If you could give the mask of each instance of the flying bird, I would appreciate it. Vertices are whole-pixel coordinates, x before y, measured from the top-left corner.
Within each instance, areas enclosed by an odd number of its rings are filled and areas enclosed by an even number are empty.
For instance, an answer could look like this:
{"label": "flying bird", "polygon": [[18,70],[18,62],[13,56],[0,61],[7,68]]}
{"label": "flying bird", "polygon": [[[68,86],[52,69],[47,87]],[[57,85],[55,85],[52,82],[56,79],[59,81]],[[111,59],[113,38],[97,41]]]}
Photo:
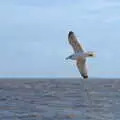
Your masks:
{"label": "flying bird", "polygon": [[78,41],[76,36],[75,36],[74,32],[70,31],[68,34],[68,40],[73,49],[74,53],[74,54],[71,55],[66,58],[67,61],[67,59],[76,60],[76,64],[81,75],[84,79],[87,79],[88,77],[88,72],[87,68],[86,59],[88,57],[94,57],[95,55],[95,53],[93,52],[89,52],[91,51],[87,52],[85,51],[82,46]]}

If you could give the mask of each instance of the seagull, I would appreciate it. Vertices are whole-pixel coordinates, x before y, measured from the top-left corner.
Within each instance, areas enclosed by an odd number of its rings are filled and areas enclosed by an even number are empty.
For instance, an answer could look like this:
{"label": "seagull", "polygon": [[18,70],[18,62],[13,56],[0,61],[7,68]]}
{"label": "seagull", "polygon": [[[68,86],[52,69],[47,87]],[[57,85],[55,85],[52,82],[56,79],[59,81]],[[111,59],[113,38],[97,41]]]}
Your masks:
{"label": "seagull", "polygon": [[96,56],[94,52],[90,51],[87,51],[87,52],[83,49],[82,45],[78,42],[77,38],[74,33],[75,32],[70,31],[68,34],[68,40],[73,49],[74,53],[74,54],[71,55],[66,58],[66,60],[71,59],[72,60],[76,60],[76,64],[79,71],[81,75],[84,79],[87,79],[88,77],[88,72],[87,68],[86,59],[88,57],[95,57]]}

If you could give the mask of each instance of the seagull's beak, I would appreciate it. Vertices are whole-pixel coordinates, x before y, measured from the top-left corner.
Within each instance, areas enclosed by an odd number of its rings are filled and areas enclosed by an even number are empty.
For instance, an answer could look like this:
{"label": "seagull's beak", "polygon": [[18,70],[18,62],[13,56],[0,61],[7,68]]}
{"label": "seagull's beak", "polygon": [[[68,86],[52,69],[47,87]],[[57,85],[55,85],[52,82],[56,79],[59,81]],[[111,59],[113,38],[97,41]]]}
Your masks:
{"label": "seagull's beak", "polygon": [[93,56],[94,57],[96,57],[96,53],[94,51]]}

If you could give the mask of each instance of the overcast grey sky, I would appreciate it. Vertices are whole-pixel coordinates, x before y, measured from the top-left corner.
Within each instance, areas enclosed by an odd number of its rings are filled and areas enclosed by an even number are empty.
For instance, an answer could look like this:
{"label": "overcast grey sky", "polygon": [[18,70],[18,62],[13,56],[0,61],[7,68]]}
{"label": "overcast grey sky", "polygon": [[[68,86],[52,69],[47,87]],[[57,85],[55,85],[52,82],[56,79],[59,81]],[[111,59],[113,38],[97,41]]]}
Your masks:
{"label": "overcast grey sky", "polygon": [[65,61],[65,58],[73,52],[71,47],[68,43],[67,36],[69,30],[74,31],[79,38],[79,40],[84,46],[86,50],[91,51],[96,51],[97,57],[94,59],[88,59],[89,77],[120,77],[120,14],[120,0],[73,0],[62,0],[58,2],[57,0],[1,0],[0,3],[0,77],[19,76],[25,76],[32,77],[30,76],[43,77],[79,77],[80,75],[74,62],[70,61]]}

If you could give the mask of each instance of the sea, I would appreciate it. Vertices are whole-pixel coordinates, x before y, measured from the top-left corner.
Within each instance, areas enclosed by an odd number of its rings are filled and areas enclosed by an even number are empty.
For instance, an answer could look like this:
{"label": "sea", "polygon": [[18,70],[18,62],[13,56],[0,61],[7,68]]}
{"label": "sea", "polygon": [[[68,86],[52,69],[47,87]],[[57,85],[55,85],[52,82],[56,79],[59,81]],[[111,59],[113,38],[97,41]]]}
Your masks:
{"label": "sea", "polygon": [[64,78],[60,79],[54,78],[41,79],[27,78],[20,78],[22,79],[13,78],[7,79],[9,78],[5,79],[0,79],[0,120],[120,120],[120,79],[109,79],[91,78],[87,80],[85,80],[78,78]]}

